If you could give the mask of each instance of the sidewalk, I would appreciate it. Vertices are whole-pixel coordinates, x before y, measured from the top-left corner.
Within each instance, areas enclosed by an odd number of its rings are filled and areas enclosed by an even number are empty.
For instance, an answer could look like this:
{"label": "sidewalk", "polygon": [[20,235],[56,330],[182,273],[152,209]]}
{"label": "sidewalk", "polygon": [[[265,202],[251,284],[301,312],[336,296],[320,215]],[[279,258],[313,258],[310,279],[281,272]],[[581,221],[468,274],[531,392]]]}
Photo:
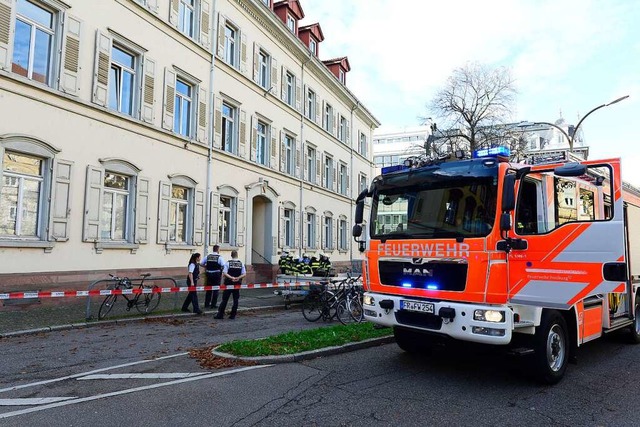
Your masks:
{"label": "sidewalk", "polygon": [[[0,337],[7,335],[42,333],[52,330],[69,329],[73,327],[85,327],[113,321],[129,321],[141,319],[145,317],[139,314],[136,309],[126,310],[126,301],[120,297],[106,321],[97,322],[97,314],[104,297],[97,296],[91,298],[88,311],[92,319],[87,320],[87,298],[83,297],[59,299],[52,301],[41,300],[41,302],[23,305],[17,305],[0,303]],[[240,291],[239,310],[250,310],[271,308],[285,310],[285,302],[283,297],[274,294],[274,289],[248,289]],[[194,316],[180,311],[182,303],[187,296],[186,292],[162,294],[160,305],[150,316]],[[204,311],[204,292],[198,292],[200,306]],[[206,309],[205,316],[214,315],[213,311]],[[221,302],[222,292],[219,293],[218,304]],[[300,298],[292,299],[292,302],[302,301]],[[231,307],[231,297],[226,310]],[[298,309],[295,304],[291,309]]]}

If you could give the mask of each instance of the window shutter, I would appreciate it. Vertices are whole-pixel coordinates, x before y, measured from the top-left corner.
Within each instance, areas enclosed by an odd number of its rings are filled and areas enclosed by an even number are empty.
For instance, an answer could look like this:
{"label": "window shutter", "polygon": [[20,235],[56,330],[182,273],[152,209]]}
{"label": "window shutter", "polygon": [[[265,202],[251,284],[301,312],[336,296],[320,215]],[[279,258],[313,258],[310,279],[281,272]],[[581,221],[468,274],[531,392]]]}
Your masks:
{"label": "window shutter", "polygon": [[270,167],[273,169],[277,169],[277,130],[274,126],[270,126],[270,136],[271,140],[270,151]]}
{"label": "window shutter", "polygon": [[167,243],[169,240],[169,216],[171,192],[171,183],[169,182],[161,181],[159,186],[158,220],[157,243]]}
{"label": "window shutter", "polygon": [[349,196],[350,196],[349,190],[350,188],[350,177],[348,168],[346,168],[346,195]]}
{"label": "window shutter", "polygon": [[332,187],[333,191],[338,191],[338,187],[337,170],[337,166],[334,166],[333,168],[331,180]]}
{"label": "window shutter", "polygon": [[298,210],[296,210],[298,209],[294,210],[294,217],[295,219],[294,224],[294,228],[293,233],[295,237],[295,248],[300,248],[300,231],[299,227],[300,223],[300,214]]}
{"label": "window shutter", "polygon": [[317,93],[316,96],[316,119],[315,117],[316,123],[317,125],[322,126],[322,111],[320,107],[320,103],[317,99]]}
{"label": "window shutter", "polygon": [[158,4],[158,0],[146,0],[146,5],[148,9],[152,12],[157,14],[159,9]]}
{"label": "window shutter", "polygon": [[64,160],[56,160],[54,167],[54,175],[52,180],[53,184],[51,200],[51,211],[48,235],[48,241],[67,241],[69,237],[70,199],[71,194],[70,190],[71,174],[73,162]]}
{"label": "window shutter", "polygon": [[324,186],[324,167],[325,155],[323,154],[316,159],[316,163],[317,169],[316,167],[317,182],[316,184],[320,186]]}
{"label": "window shutter", "polygon": [[136,199],[135,212],[134,216],[136,225],[135,230],[134,243],[145,244],[148,242],[148,210],[149,196],[150,182],[149,178],[142,177],[138,176],[136,180]]}
{"label": "window shutter", "polygon": [[350,123],[347,119],[346,121],[346,125],[345,132],[346,133],[345,137],[347,138],[345,140],[349,145],[350,141]]}
{"label": "window shutter", "polygon": [[225,34],[226,18],[221,14],[219,14],[218,19],[218,27],[217,44],[218,42],[217,51],[217,56],[224,59],[225,38]]}
{"label": "window shutter", "polygon": [[90,165],[87,168],[85,199],[84,226],[83,241],[88,242],[94,242],[99,240],[101,212],[102,208],[102,199],[104,176],[104,170],[101,168],[97,168]]}
{"label": "window shutter", "polygon": [[256,160],[257,142],[257,119],[254,115],[251,118],[251,139],[250,154],[250,158],[251,162]]}
{"label": "window shutter", "polygon": [[336,219],[334,223],[333,221],[332,227],[333,225],[333,245],[332,249],[336,249],[339,248],[339,219]]}
{"label": "window shutter", "polygon": [[308,220],[307,213],[306,210],[303,214],[303,220],[302,218],[303,224],[303,229],[304,237],[302,243],[303,245],[303,249],[308,249],[309,247],[309,238],[308,231],[309,227],[308,226],[309,222]]}
{"label": "window shutter", "polygon": [[155,85],[156,62],[145,56],[144,59],[144,78],[143,87],[142,106],[141,119],[148,123],[153,123],[154,119],[154,107],[155,101],[154,97]]}
{"label": "window shutter", "polygon": [[179,0],[170,0],[169,21],[169,23],[173,25],[174,27],[178,27],[179,15]]}
{"label": "window shutter", "polygon": [[0,69],[11,70],[12,56],[13,49],[12,36],[15,32],[15,21],[14,16],[15,12],[15,8],[13,8],[14,0],[0,0]]}
{"label": "window shutter", "polygon": [[108,102],[108,85],[111,57],[111,50],[112,38],[98,30],[96,34],[96,51],[94,71],[94,79],[93,96],[92,101],[101,106],[106,107]]}
{"label": "window shutter", "polygon": [[2,163],[3,165],[4,153],[4,149],[1,143],[0,145],[0,194],[2,194],[2,190],[3,182],[4,180],[2,176],[3,170]]}
{"label": "window shutter", "polygon": [[317,249],[321,248],[322,242],[322,229],[321,216],[316,214],[315,219],[316,223],[315,236],[315,246],[313,246]]}
{"label": "window shutter", "polygon": [[295,151],[296,157],[295,176],[298,178],[302,178],[300,173],[301,167],[301,147],[300,140],[296,138],[295,143]]}
{"label": "window shutter", "polygon": [[285,139],[286,135],[284,131],[280,131],[280,171],[282,172],[286,172],[286,150]]}
{"label": "window shutter", "polygon": [[309,94],[307,85],[303,85],[302,90],[303,90],[302,95],[301,95],[303,99],[302,100],[303,103],[301,112],[305,117],[309,117],[310,112],[308,107],[309,101]]}
{"label": "window shutter", "polygon": [[320,236],[320,244],[319,248],[322,249],[326,249],[325,244],[325,229],[324,225],[325,221],[324,218],[326,218],[322,215],[319,220]]}
{"label": "window shutter", "polygon": [[204,241],[204,201],[204,191],[200,190],[195,190],[194,204],[193,227],[193,239],[192,241],[195,246],[203,245]]}
{"label": "window shutter", "polygon": [[295,79],[295,84],[296,82],[295,89],[296,93],[295,94],[295,100],[296,110],[300,112],[302,111],[301,93],[302,91],[299,79]]}
{"label": "window shutter", "polygon": [[241,40],[240,61],[240,69],[241,73],[246,75],[248,70],[247,69],[247,39],[246,34],[242,33],[240,38]]}
{"label": "window shutter", "polygon": [[282,206],[279,206],[279,216],[278,214],[279,222],[279,231],[278,235],[279,239],[278,245],[280,248],[284,248],[285,244],[284,239],[284,232],[285,228],[284,217],[284,210]]}
{"label": "window shutter", "polygon": [[282,68],[281,77],[281,92],[280,97],[282,101],[286,102],[287,100],[287,70],[285,66],[283,64]]}
{"label": "window shutter", "polygon": [[199,86],[198,107],[197,132],[196,137],[197,141],[203,143],[208,143],[207,126],[207,101],[208,93],[206,88]]}
{"label": "window shutter", "polygon": [[222,148],[222,105],[223,103],[221,97],[215,96],[214,107],[215,112],[214,115],[214,137],[213,146],[216,148]]}
{"label": "window shutter", "polygon": [[337,131],[337,124],[339,119],[339,115],[337,112],[336,114],[331,116],[332,125],[331,126],[332,132],[331,132],[333,136],[337,137],[338,136]]}
{"label": "window shutter", "polygon": [[236,246],[245,246],[245,200],[242,198],[237,198],[237,219],[236,223],[237,231],[237,235]]}
{"label": "window shutter", "polygon": [[246,111],[240,109],[240,119],[239,142],[239,150],[238,155],[243,158],[247,157],[246,156],[246,144],[247,132],[246,127],[247,129]]}
{"label": "window shutter", "polygon": [[271,57],[271,75],[270,90],[273,90],[272,94],[277,97],[278,77],[278,70],[277,61],[275,58]]}
{"label": "window shutter", "polygon": [[173,130],[174,124],[174,113],[176,77],[176,73],[167,68],[165,70],[165,85],[164,96],[163,117],[162,128],[169,130]]}
{"label": "window shutter", "polygon": [[205,0],[201,0],[200,5],[200,14],[201,18],[200,23],[200,41],[203,46],[208,49],[211,46],[210,41],[210,6],[209,1]]}
{"label": "window shutter", "polygon": [[310,182],[311,181],[310,172],[308,166],[308,155],[306,151],[303,156],[302,154],[303,160],[303,170],[304,174],[303,179],[304,179]]}
{"label": "window shutter", "polygon": [[259,49],[260,51],[259,45],[255,42],[254,41],[253,54],[253,80],[257,85],[259,82]]}
{"label": "window shutter", "polygon": [[79,63],[80,43],[81,21],[70,15],[66,15],[65,34],[63,41],[64,44],[61,51],[61,58],[60,62],[61,68],[60,72],[59,89],[64,92],[73,95],[77,95],[79,90]]}
{"label": "window shutter", "polygon": [[210,229],[210,241],[211,245],[219,243],[219,193],[213,192],[211,193],[210,208],[211,216],[209,225]]}

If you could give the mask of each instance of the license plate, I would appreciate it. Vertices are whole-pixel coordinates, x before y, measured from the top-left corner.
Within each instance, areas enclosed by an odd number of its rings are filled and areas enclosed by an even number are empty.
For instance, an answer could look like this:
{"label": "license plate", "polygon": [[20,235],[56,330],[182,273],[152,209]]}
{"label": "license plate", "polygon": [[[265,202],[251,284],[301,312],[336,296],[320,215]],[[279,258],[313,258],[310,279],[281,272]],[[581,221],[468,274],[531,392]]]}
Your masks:
{"label": "license plate", "polygon": [[401,309],[418,312],[434,314],[434,304],[425,302],[413,301],[401,300]]}

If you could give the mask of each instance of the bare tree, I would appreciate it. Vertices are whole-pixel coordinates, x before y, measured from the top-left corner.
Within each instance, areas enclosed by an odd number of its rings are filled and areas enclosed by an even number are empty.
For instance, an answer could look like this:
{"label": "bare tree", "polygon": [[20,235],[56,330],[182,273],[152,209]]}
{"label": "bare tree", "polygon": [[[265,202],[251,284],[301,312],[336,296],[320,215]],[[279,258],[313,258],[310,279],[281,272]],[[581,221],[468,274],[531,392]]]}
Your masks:
{"label": "bare tree", "polygon": [[448,79],[444,88],[438,92],[428,106],[433,115],[439,119],[437,127],[432,124],[432,137],[427,149],[436,154],[440,154],[458,149],[473,150],[494,145],[500,142],[519,140],[515,135],[507,136],[510,131],[508,123],[512,113],[516,95],[515,84],[509,69],[503,67],[492,68],[476,63],[469,63],[463,67],[456,69]]}

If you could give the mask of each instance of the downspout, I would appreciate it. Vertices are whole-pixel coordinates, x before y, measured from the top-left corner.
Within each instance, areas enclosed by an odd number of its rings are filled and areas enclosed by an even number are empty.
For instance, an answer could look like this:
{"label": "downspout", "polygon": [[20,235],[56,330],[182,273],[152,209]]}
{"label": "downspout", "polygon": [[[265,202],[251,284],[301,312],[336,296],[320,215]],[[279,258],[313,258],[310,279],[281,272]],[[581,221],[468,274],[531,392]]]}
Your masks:
{"label": "downspout", "polygon": [[[347,228],[347,232],[353,224],[354,218],[353,219],[354,209],[354,202],[355,198],[353,196],[354,190],[356,186],[353,185],[354,169],[354,151],[353,147],[354,131],[353,133],[354,125],[354,111],[360,107],[360,103],[356,99],[356,104],[351,109],[350,120],[351,126],[350,161],[350,169],[351,173],[350,180],[350,195],[349,193],[350,201],[350,220],[349,225]],[[350,261],[351,267],[353,264],[353,244],[349,244],[350,249],[349,253],[350,255]],[[349,242],[353,243],[351,238],[347,236]],[[359,145],[359,140],[355,142]]]}
{"label": "downspout", "polygon": [[212,11],[210,19],[210,29],[211,61],[209,83],[209,91],[208,95],[210,108],[209,123],[209,138],[206,183],[205,220],[204,241],[205,241],[204,258],[208,253],[209,248],[211,245],[211,237],[210,233],[211,227],[211,199],[212,195],[213,171],[212,163],[213,159],[213,142],[215,133],[214,131],[215,103],[214,86],[216,50],[219,42],[216,38],[217,33],[216,6],[216,0],[212,0]]}
{"label": "downspout", "polygon": [[[306,145],[304,137],[304,121],[305,117],[304,113],[306,105],[306,93],[302,93],[301,98],[302,102],[300,114],[300,162],[299,191],[299,234],[300,238],[299,240],[298,255],[301,259],[304,245],[304,213],[303,198],[304,168],[304,160]],[[312,53],[308,52],[309,56],[301,65],[301,87],[303,91],[305,90],[304,81],[304,75],[305,65],[312,60]]]}

